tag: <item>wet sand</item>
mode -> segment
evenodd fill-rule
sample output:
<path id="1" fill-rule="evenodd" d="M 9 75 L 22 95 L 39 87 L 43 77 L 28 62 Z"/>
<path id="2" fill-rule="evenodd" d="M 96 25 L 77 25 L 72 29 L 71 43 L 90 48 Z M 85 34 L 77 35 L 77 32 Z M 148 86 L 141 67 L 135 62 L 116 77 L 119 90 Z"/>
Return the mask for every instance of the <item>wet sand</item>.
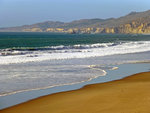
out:
<path id="1" fill-rule="evenodd" d="M 90 85 L 88 85 L 80 89 L 72 91 L 63 92 L 41 97 L 24 103 L 16 106 L 5 109 L 0 111 L 0 113 L 150 113 L 150 82 L 150 72 L 143 72 L 145 73 L 141 73 L 130 76 L 123 79 L 109 82 Z"/>

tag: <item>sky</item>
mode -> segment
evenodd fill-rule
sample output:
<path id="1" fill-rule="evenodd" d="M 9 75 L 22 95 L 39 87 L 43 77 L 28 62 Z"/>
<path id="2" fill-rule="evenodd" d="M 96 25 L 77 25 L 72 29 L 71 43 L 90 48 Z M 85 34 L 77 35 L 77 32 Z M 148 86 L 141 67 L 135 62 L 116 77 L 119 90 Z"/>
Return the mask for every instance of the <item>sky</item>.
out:
<path id="1" fill-rule="evenodd" d="M 109 18 L 113 18 L 111 17 L 117 18 L 121 16 L 123 16 L 133 11 L 141 12 L 142 11 L 150 10 L 150 0 L 0 0 L 0 27 L 10 27 L 14 26 L 27 25 L 40 22 L 49 21 L 56 21 L 69 22 L 75 20 L 83 19 L 100 18 L 104 19 Z"/>

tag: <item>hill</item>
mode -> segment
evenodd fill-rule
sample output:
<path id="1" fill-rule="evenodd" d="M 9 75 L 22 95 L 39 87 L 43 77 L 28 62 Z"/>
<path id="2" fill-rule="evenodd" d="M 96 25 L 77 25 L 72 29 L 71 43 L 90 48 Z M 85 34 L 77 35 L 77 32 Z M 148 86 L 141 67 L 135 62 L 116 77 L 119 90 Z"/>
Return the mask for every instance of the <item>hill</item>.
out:
<path id="1" fill-rule="evenodd" d="M 67 23 L 55 21 L 48 21 L 40 23 L 30 25 L 26 25 L 22 26 L 5 28 L 0 28 L 0 32 L 54 32 L 73 33 L 123 33 L 128 34 L 126 33 L 137 34 L 149 34 L 150 32 L 150 10 L 143 12 L 132 12 L 127 15 L 124 16 L 119 18 L 100 19 L 96 18 L 97 19 L 86 19 L 78 20 Z"/>

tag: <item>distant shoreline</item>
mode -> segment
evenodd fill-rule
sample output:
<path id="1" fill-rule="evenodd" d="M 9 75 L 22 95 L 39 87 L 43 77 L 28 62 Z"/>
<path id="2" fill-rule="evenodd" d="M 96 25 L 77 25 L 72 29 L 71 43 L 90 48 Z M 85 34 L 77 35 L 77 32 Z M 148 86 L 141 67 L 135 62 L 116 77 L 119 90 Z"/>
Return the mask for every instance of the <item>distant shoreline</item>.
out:
<path id="1" fill-rule="evenodd" d="M 40 32 L 36 31 L 35 32 L 31 31 L 0 31 L 0 33 L 52 33 L 57 34 L 55 33 L 60 34 L 78 34 L 76 35 L 80 34 L 78 35 L 85 34 L 92 34 L 90 35 L 95 34 L 108 34 L 112 35 L 115 34 L 113 35 L 117 34 L 115 35 L 119 34 L 122 35 L 120 34 L 125 35 L 150 35 L 150 33 L 74 33 L 60 32 L 48 32 L 44 31 Z"/>
<path id="2" fill-rule="evenodd" d="M 39 23 L 36 23 L 31 25 L 27 25 L 12 27 L 0 28 L 0 31 L 7 31 L 9 32 L 14 31 L 19 32 L 17 31 L 24 32 L 52 32 L 61 33 L 80 34 L 86 34 L 105 33 L 110 33 L 115 34 L 113 33 L 130 34 L 150 34 L 150 19 L 149 14 L 150 16 L 150 10 L 142 12 L 132 12 L 127 15 L 123 16 L 119 18 L 115 18 L 101 19 L 97 18 L 89 19 L 85 19 L 77 20 L 70 22 L 66 23 L 68 22 L 52 21 L 47 21 Z"/>
<path id="3" fill-rule="evenodd" d="M 73 35 L 85 35 L 83 34 L 88 35 L 88 34 L 91 35 L 99 35 L 97 34 L 101 35 L 99 34 L 105 35 L 103 34 L 110 35 L 150 35 L 150 33 L 73 33 L 59 32 L 48 32 L 42 31 L 44 32 L 36 32 L 38 31 L 34 32 L 30 31 L 32 32 L 27 31 L 29 32 L 19 31 L 0 31 L 0 33 L 42 33 L 55 34 L 66 34 L 70 35 L 68 34 Z"/>

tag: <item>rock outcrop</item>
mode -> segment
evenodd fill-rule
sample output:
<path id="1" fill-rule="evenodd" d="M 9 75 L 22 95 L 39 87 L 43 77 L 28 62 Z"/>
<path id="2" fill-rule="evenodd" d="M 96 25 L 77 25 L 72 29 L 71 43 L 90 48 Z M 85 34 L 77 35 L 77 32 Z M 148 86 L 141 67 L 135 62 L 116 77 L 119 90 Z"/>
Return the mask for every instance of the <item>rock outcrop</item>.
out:
<path id="1" fill-rule="evenodd" d="M 129 14 L 125 16 L 119 18 L 99 19 L 86 19 L 70 22 L 71 23 L 58 22 L 46 21 L 48 22 L 39 23 L 31 25 L 26 25 L 18 27 L 5 28 L 1 28 L 0 31 L 3 32 L 7 31 L 8 32 L 12 32 L 10 31 L 17 32 L 52 32 L 67 33 L 74 34 L 79 33 L 84 34 L 84 33 L 88 34 L 99 33 L 109 33 L 113 34 L 115 33 L 134 34 L 150 34 L 150 9 L 149 11 L 141 12 L 132 12 Z"/>

